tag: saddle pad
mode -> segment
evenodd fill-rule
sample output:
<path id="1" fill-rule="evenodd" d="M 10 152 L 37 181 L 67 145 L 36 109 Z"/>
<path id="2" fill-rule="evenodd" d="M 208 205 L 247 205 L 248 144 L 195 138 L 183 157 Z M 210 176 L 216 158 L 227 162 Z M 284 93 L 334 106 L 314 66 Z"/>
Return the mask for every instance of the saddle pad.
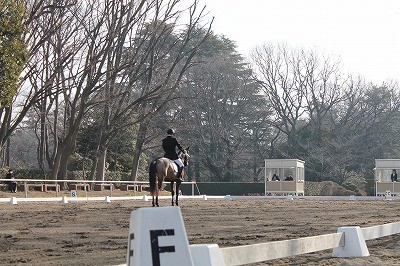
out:
<path id="1" fill-rule="evenodd" d="M 176 174 L 178 171 L 178 166 L 175 162 L 174 160 L 170 160 L 172 163 L 174 171 Z"/>

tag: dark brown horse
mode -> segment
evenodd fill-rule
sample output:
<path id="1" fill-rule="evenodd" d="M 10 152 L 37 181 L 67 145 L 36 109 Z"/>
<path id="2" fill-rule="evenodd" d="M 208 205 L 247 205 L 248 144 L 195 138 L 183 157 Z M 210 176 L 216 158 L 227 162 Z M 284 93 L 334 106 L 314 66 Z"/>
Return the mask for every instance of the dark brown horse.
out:
<path id="1" fill-rule="evenodd" d="M 161 157 L 154 160 L 150 163 L 149 170 L 149 174 L 150 192 L 152 196 L 152 206 L 159 206 L 158 202 L 158 198 L 159 192 L 162 188 L 163 182 L 170 182 L 171 186 L 172 206 L 174 205 L 174 195 L 176 194 L 175 206 L 178 206 L 178 202 L 179 190 L 181 185 L 181 181 L 176 178 L 177 172 L 175 171 L 174 164 L 170 159 Z M 186 176 L 185 168 L 188 164 L 189 155 L 188 152 L 189 147 L 182 152 L 179 152 L 178 156 L 182 161 L 184 165 L 184 169 L 182 171 L 182 178 Z M 174 184 L 176 181 L 176 191 L 174 191 Z"/>

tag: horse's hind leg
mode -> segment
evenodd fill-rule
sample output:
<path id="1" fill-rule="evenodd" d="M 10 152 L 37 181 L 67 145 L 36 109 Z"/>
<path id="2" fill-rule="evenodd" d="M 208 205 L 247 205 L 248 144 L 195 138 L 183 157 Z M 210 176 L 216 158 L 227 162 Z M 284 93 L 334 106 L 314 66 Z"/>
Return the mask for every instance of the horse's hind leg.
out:
<path id="1" fill-rule="evenodd" d="M 152 206 L 155 207 L 155 206 L 159 207 L 158 200 L 158 191 L 154 191 L 156 192 L 152 195 Z"/>
<path id="2" fill-rule="evenodd" d="M 158 198 L 159 192 L 160 190 L 161 192 L 162 185 L 162 181 L 158 180 L 157 192 L 156 197 L 156 203 L 155 203 L 158 208 L 159 206 Z"/>
<path id="3" fill-rule="evenodd" d="M 172 202 L 172 206 L 174 206 L 174 182 L 171 182 L 171 190 Z"/>
<path id="4" fill-rule="evenodd" d="M 176 183 L 176 198 L 175 202 L 176 206 L 180 206 L 178 204 L 179 190 L 180 190 L 181 182 L 179 179 Z"/>
<path id="5" fill-rule="evenodd" d="M 151 191 L 152 199 L 152 207 L 155 207 L 155 200 L 157 193 L 157 186 L 156 188 L 155 186 L 154 191 Z"/>
<path id="6" fill-rule="evenodd" d="M 158 196 L 155 196 L 155 200 L 153 196 L 152 206 L 155 207 L 157 207 L 155 206 L 159 207 L 158 198 Z"/>
<path id="7" fill-rule="evenodd" d="M 159 181 L 155 189 L 155 190 L 152 194 L 152 206 L 155 207 L 155 206 L 159 207 L 158 199 L 158 195 L 160 190 L 160 183 Z"/>

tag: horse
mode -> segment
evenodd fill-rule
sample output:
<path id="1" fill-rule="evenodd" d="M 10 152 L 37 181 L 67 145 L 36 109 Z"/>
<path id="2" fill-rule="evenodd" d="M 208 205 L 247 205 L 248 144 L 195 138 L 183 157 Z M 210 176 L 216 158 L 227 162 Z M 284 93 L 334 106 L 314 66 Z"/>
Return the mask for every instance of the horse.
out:
<path id="1" fill-rule="evenodd" d="M 174 195 L 176 194 L 175 206 L 178 206 L 178 199 L 180 186 L 182 181 L 176 178 L 177 172 L 175 173 L 174 162 L 167 158 L 163 157 L 160 157 L 155 159 L 150 163 L 149 168 L 149 176 L 150 192 L 152 196 L 152 206 L 155 207 L 155 206 L 159 207 L 158 200 L 159 191 L 161 190 L 164 181 L 171 183 L 172 206 L 174 206 Z M 184 165 L 182 172 L 182 178 L 184 178 L 186 174 L 185 169 L 188 164 L 189 155 L 188 151 L 189 147 L 179 152 L 178 156 L 182 161 Z M 174 187 L 174 182 L 176 182 L 176 192 L 175 194 Z"/>

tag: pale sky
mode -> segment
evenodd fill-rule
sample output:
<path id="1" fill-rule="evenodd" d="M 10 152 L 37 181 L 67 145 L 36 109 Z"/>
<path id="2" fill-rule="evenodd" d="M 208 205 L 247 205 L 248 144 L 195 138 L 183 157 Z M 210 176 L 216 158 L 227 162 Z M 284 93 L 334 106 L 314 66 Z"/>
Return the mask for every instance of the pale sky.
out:
<path id="1" fill-rule="evenodd" d="M 367 80 L 379 84 L 388 80 L 400 80 L 400 0 L 202 0 L 206 5 L 210 17 L 214 15 L 213 31 L 217 34 L 223 34 L 237 44 L 239 52 L 247 57 L 253 47 L 267 43 L 276 44 L 282 42 L 286 43 L 292 47 L 311 49 L 334 58 L 340 58 L 343 66 L 343 71 L 362 76 Z"/>

